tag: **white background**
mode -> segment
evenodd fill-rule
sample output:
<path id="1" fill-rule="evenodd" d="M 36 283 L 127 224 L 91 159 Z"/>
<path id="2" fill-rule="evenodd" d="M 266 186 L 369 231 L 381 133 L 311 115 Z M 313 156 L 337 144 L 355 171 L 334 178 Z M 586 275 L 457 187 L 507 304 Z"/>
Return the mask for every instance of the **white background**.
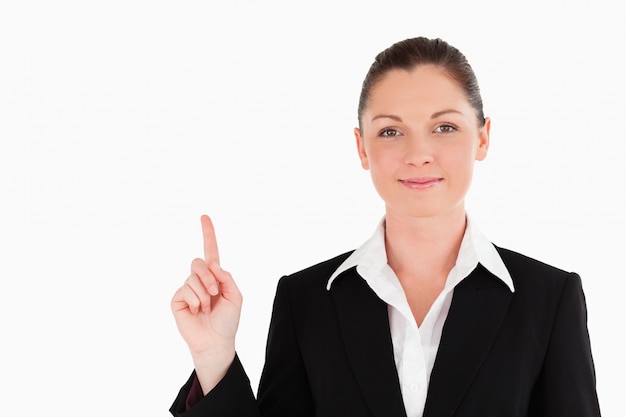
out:
<path id="1" fill-rule="evenodd" d="M 237 348 L 256 388 L 277 278 L 357 246 L 370 235 L 384 210 L 366 172 L 360 169 L 352 137 L 360 84 L 375 54 L 397 40 L 420 35 L 445 39 L 466 53 L 481 83 L 486 114 L 493 118 L 491 155 L 478 166 L 467 206 L 485 234 L 496 243 L 582 275 L 588 304 L 589 324 L 603 416 L 623 415 L 624 337 L 624 236 L 626 72 L 624 10 L 600 1 L 527 2 L 523 9 L 462 2 L 426 6 L 414 1 L 295 2 L 232 2 L 217 8 L 204 1 L 77 1 L 2 1 L 0 14 L 0 378 L 3 415 L 163 416 L 191 370 L 191 361 L 168 308 L 171 295 L 187 276 L 191 258 L 203 255 L 199 218 L 205 212 L 215 219 L 223 266 L 234 274 L 245 297 Z"/>

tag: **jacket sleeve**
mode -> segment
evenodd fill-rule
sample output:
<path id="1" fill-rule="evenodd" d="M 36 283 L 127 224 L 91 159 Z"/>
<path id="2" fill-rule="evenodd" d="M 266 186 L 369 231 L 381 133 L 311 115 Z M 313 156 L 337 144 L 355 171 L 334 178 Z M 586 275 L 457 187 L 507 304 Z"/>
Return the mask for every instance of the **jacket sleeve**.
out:
<path id="1" fill-rule="evenodd" d="M 237 355 L 227 372 L 217 386 L 190 408 L 186 405 L 195 377 L 195 371 L 181 389 L 170 409 L 171 414 L 176 417 L 206 417 L 210 416 L 229 417 L 258 417 L 259 413 L 249 380 Z"/>
<path id="2" fill-rule="evenodd" d="M 554 320 L 550 341 L 541 373 L 533 391 L 530 406 L 529 415 L 541 417 L 600 417 L 599 405 L 596 390 L 596 380 L 587 325 L 587 313 L 585 299 L 580 278 L 577 274 L 571 273 L 565 282 L 560 298 L 557 312 Z"/>

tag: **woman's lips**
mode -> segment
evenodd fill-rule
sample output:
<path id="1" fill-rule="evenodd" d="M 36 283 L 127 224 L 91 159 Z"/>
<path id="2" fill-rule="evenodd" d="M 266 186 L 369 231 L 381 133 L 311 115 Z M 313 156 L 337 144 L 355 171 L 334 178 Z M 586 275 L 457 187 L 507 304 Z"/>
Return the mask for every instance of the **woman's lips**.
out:
<path id="1" fill-rule="evenodd" d="M 440 183 L 444 178 L 430 177 L 411 177 L 413 178 L 401 179 L 400 182 L 408 188 L 413 189 L 419 190 L 432 188 Z"/>

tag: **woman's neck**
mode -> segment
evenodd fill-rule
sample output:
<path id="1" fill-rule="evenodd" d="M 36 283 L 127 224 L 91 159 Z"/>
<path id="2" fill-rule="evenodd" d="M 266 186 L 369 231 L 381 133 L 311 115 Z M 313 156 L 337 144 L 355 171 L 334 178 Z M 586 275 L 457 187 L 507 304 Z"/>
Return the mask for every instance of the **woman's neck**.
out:
<path id="1" fill-rule="evenodd" d="M 395 272 L 400 275 L 421 276 L 446 276 L 455 264 L 466 226 L 465 210 L 458 210 L 445 215 L 419 218 L 395 215 L 388 210 L 385 221 L 385 241 L 388 263 Z"/>

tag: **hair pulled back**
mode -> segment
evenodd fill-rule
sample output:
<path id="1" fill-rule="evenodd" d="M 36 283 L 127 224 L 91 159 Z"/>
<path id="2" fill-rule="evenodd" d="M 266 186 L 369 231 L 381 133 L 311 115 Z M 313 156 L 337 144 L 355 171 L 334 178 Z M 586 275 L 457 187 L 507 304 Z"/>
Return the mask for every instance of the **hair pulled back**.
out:
<path id="1" fill-rule="evenodd" d="M 358 107 L 358 121 L 361 126 L 362 116 L 368 105 L 371 89 L 379 81 L 390 71 L 395 69 L 410 70 L 419 65 L 434 65 L 443 69 L 447 75 L 463 89 L 470 104 L 476 110 L 479 126 L 482 127 L 485 123 L 482 100 L 478 83 L 474 72 L 466 58 L 459 50 L 440 39 L 430 39 L 423 37 L 417 37 L 404 40 L 394 44 L 377 55 L 368 72 L 363 82 Z"/>

